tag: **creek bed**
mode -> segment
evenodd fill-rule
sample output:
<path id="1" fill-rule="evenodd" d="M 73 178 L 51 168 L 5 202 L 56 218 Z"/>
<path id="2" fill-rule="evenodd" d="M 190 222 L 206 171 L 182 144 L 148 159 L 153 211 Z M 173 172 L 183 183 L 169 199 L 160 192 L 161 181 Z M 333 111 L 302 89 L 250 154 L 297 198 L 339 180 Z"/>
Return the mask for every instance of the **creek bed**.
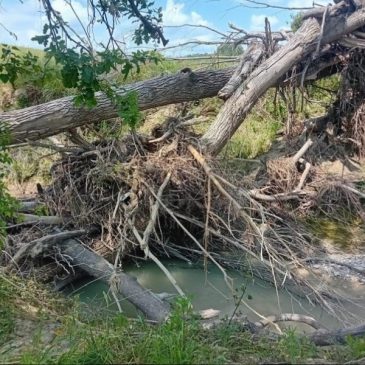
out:
<path id="1" fill-rule="evenodd" d="M 195 311 L 213 308 L 221 311 L 220 317 L 230 317 L 234 311 L 236 306 L 235 296 L 239 298 L 244 290 L 243 300 L 258 313 L 265 316 L 283 313 L 293 313 L 309 315 L 315 318 L 328 329 L 333 329 L 341 326 L 340 322 L 335 319 L 319 306 L 312 305 L 305 299 L 292 294 L 285 290 L 276 291 L 274 287 L 267 282 L 247 275 L 247 274 L 232 270 L 227 270 L 228 275 L 233 278 L 235 291 L 231 291 L 225 282 L 222 274 L 216 266 L 209 265 L 206 273 L 202 264 L 191 264 L 176 260 L 164 260 L 164 264 L 169 270 L 185 293 L 190 298 Z M 85 310 L 91 314 L 112 315 L 118 312 L 118 307 L 110 294 L 108 286 L 101 281 L 85 278 L 74 283 L 65 289 L 66 295 L 78 295 L 81 303 L 85 304 Z M 142 261 L 137 264 L 129 264 L 124 267 L 125 271 L 131 275 L 136 277 L 141 285 L 157 293 L 177 293 L 164 274 L 154 263 Z M 118 297 L 122 309 L 125 315 L 131 317 L 138 317 L 136 309 L 124 298 Z M 357 323 L 365 321 L 365 306 L 353 305 L 349 310 L 357 316 Z M 251 320 L 256 321 L 260 319 L 257 315 L 245 305 L 241 304 L 238 309 Z M 309 330 L 308 325 L 294 324 L 297 328 L 304 331 Z M 334 283 L 334 285 L 342 285 L 340 289 L 345 289 L 341 283 Z"/>

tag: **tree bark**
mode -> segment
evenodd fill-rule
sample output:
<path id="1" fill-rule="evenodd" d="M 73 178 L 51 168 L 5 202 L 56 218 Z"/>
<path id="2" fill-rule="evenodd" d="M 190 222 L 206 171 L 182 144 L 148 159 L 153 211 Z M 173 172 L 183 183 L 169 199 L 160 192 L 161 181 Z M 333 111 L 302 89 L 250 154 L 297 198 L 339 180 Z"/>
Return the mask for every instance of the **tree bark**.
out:
<path id="1" fill-rule="evenodd" d="M 363 337 L 365 334 L 365 324 L 361 324 L 361 325 L 353 327 L 338 329 L 339 330 L 327 331 L 319 330 L 308 336 L 313 343 L 318 346 L 327 346 L 339 344 L 346 344 L 346 338 L 350 336 L 353 337 Z"/>
<path id="2" fill-rule="evenodd" d="M 219 91 L 218 95 L 222 100 L 227 100 L 242 83 L 249 75 L 252 71 L 257 65 L 264 54 L 264 48 L 263 44 L 256 43 L 252 43 L 246 50 L 242 56 L 239 65 L 226 85 Z"/>
<path id="3" fill-rule="evenodd" d="M 115 268 L 105 259 L 93 252 L 89 250 L 73 239 L 69 239 L 59 245 L 63 254 L 67 255 L 72 259 L 71 264 L 79 269 L 84 271 L 91 276 L 101 280 L 105 282 L 124 296 L 129 301 L 137 307 L 149 319 L 160 323 L 166 319 L 171 311 L 169 305 L 149 290 L 142 287 L 135 278 L 122 272 L 116 272 Z"/>
<path id="4" fill-rule="evenodd" d="M 300 28 L 284 47 L 280 49 L 253 71 L 247 81 L 241 85 L 221 109 L 216 119 L 202 138 L 202 142 L 207 152 L 213 155 L 218 154 L 239 127 L 260 97 L 271 87 L 277 84 L 280 79 L 296 64 L 307 57 L 316 50 L 319 42 L 323 45 L 340 39 L 344 35 L 350 33 L 365 24 L 365 12 L 363 8 L 350 15 L 343 14 L 332 17 L 325 21 L 323 34 L 321 34 L 321 26 L 317 19 L 313 18 L 306 19 Z"/>
<path id="5" fill-rule="evenodd" d="M 12 143 L 19 143 L 38 140 L 86 124 L 93 123 L 112 118 L 117 117 L 117 111 L 103 94 L 97 93 L 98 105 L 92 109 L 78 108 L 74 106 L 72 97 L 66 97 L 39 105 L 19 110 L 0 113 L 0 123 L 6 123 L 9 128 Z M 223 87 L 228 83 L 235 70 L 234 68 L 225 68 L 227 69 L 183 73 L 183 72 L 170 76 L 156 78 L 127 85 L 119 91 L 121 95 L 129 91 L 138 91 L 139 105 L 141 110 L 172 104 L 216 96 L 221 89 L 223 98 L 227 98 L 225 94 L 228 89 Z M 309 79 L 313 80 L 317 74 L 327 68 L 340 61 L 340 59 L 328 61 L 331 56 L 323 54 L 323 62 L 316 62 L 309 67 L 307 74 Z M 247 70 L 247 65 L 240 64 L 240 68 L 236 75 L 240 74 L 240 78 L 234 77 L 229 84 L 230 93 L 238 86 L 236 81 L 242 81 L 242 77 L 248 77 Z M 253 66 L 256 61 L 252 59 L 249 63 Z M 278 83 L 285 82 L 282 78 Z M 235 83 L 232 88 L 231 82 Z M 256 53 L 253 58 L 257 57 Z"/>
<path id="6" fill-rule="evenodd" d="M 0 114 L 0 126 L 3 122 L 8 126 L 12 143 L 18 143 L 37 140 L 86 124 L 117 117 L 117 112 L 114 106 L 104 94 L 97 92 L 97 107 L 90 109 L 76 107 L 73 102 L 73 97 L 66 97 L 43 104 L 14 111 L 5 112 Z M 222 70 L 193 72 L 191 71 L 183 72 L 170 76 L 160 77 L 127 85 L 120 89 L 119 94 L 124 95 L 129 92 L 134 91 L 138 93 L 138 101 L 140 110 L 163 106 L 168 104 L 184 102 L 215 96 L 222 87 L 226 84 L 233 73 L 235 68 L 227 68 Z"/>

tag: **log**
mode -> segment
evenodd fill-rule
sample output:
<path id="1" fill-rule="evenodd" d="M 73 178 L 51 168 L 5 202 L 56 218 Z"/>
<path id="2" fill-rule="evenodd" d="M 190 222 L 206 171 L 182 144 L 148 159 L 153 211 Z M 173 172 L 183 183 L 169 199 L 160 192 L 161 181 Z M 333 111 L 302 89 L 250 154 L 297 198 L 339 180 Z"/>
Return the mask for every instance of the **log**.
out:
<path id="1" fill-rule="evenodd" d="M 23 244 L 20 248 L 16 253 L 10 262 L 6 270 L 8 271 L 15 265 L 17 265 L 20 261 L 28 256 L 34 258 L 43 252 L 48 250 L 60 242 L 68 239 L 77 237 L 82 235 L 87 232 L 83 230 L 76 230 L 74 231 L 60 232 L 44 236 L 39 239 L 34 240 L 26 244 Z"/>
<path id="2" fill-rule="evenodd" d="M 36 200 L 32 200 L 28 201 L 19 201 L 19 206 L 18 211 L 22 213 L 33 213 L 38 206 L 40 206 L 40 203 Z"/>
<path id="3" fill-rule="evenodd" d="M 66 131 L 72 130 L 79 126 L 117 117 L 117 112 L 106 96 L 101 93 L 97 93 L 97 100 L 98 104 L 94 109 L 78 108 L 73 104 L 73 97 L 65 97 L 46 103 L 18 110 L 0 113 L 0 126 L 3 122 L 8 126 L 11 137 L 11 143 L 16 144 L 37 140 Z M 120 89 L 120 96 L 129 91 L 137 91 L 140 110 L 144 110 L 156 107 L 216 96 L 221 89 L 228 83 L 236 68 L 231 67 L 220 70 L 216 70 L 182 73 L 160 77 L 127 85 Z M 308 79 L 312 80 L 317 76 L 327 75 L 323 70 L 332 69 L 333 64 L 340 62 L 340 59 L 328 61 L 328 55 L 326 54 L 308 69 Z M 247 68 L 241 63 L 236 75 L 241 74 L 242 68 L 246 72 Z M 234 83 L 233 89 L 237 87 L 235 78 L 231 81 Z M 254 65 L 257 61 L 252 59 L 250 64 Z M 279 83 L 286 81 L 282 78 Z M 222 97 L 228 97 L 222 93 Z"/>
<path id="4" fill-rule="evenodd" d="M 20 227 L 37 225 L 46 226 L 55 226 L 63 224 L 64 222 L 62 218 L 57 216 L 40 216 L 32 214 L 21 214 L 20 218 L 22 218 L 20 222 L 6 227 L 6 230 L 9 231 Z"/>
<path id="5" fill-rule="evenodd" d="M 93 123 L 117 117 L 117 110 L 107 97 L 101 93 L 97 93 L 97 106 L 92 109 L 76 107 L 73 102 L 73 96 L 66 97 L 42 104 L 14 111 L 5 112 L 0 114 L 0 126 L 3 122 L 8 126 L 11 137 L 11 143 L 19 143 L 41 139 L 86 124 Z M 138 92 L 138 102 L 140 110 L 163 106 L 168 104 L 185 102 L 215 96 L 222 87 L 226 84 L 233 73 L 235 68 L 226 68 L 221 70 L 192 72 L 182 72 L 169 76 L 160 77 L 123 86 L 119 91 L 119 95 L 124 95 L 130 92 Z"/>
<path id="6" fill-rule="evenodd" d="M 61 252 L 71 258 L 71 264 L 79 269 L 84 271 L 91 276 L 105 282 L 124 296 L 129 301 L 139 309 L 150 320 L 160 323 L 167 319 L 170 312 L 170 308 L 169 304 L 163 301 L 156 295 L 149 290 L 142 287 L 138 282 L 136 278 L 122 272 L 116 272 L 115 267 L 102 257 L 91 251 L 73 239 L 69 239 L 59 245 Z"/>
<path id="7" fill-rule="evenodd" d="M 242 318 L 240 315 L 230 318 L 236 323 L 242 325 L 245 330 L 249 330 L 252 334 L 257 335 L 260 330 L 270 324 L 282 321 L 287 321 L 304 323 L 316 329 L 315 331 L 309 334 L 300 335 L 308 339 L 317 346 L 322 346 L 341 345 L 346 344 L 346 340 L 349 336 L 354 337 L 363 337 L 365 334 L 365 324 L 361 324 L 361 325 L 333 330 L 326 330 L 313 318 L 308 316 L 297 314 L 286 313 L 282 314 L 269 316 L 258 322 L 251 322 L 246 317 Z M 209 329 L 216 325 L 221 323 L 221 320 L 213 320 L 206 326 L 204 328 Z M 270 338 L 275 340 L 279 339 L 282 335 L 270 332 Z"/>
<path id="8" fill-rule="evenodd" d="M 339 344 L 346 344 L 346 338 L 350 336 L 353 337 L 363 337 L 365 334 L 365 324 L 363 324 L 358 326 L 340 329 L 332 331 L 327 331 L 319 330 L 314 332 L 313 334 L 309 335 L 309 339 L 317 346 L 327 346 Z"/>
<path id="9" fill-rule="evenodd" d="M 263 44 L 256 43 L 252 43 L 246 50 L 242 56 L 240 63 L 230 79 L 224 87 L 219 91 L 218 95 L 221 99 L 226 100 L 229 98 L 240 85 L 249 75 L 259 62 L 264 54 L 264 48 Z"/>
<path id="10" fill-rule="evenodd" d="M 212 124 L 204 135 L 201 140 L 204 147 L 207 152 L 213 155 L 217 155 L 236 131 L 261 96 L 271 87 L 277 84 L 280 79 L 295 65 L 316 51 L 319 43 L 323 45 L 333 42 L 343 37 L 343 35 L 350 33 L 365 24 L 365 9 L 361 9 L 349 15 L 344 13 L 335 17 L 331 17 L 325 22 L 322 35 L 321 33 L 321 25 L 316 18 L 310 18 L 304 21 L 302 25 L 288 43 L 276 52 L 253 71 L 249 78 L 243 83 L 227 101 L 220 111 L 216 119 Z"/>

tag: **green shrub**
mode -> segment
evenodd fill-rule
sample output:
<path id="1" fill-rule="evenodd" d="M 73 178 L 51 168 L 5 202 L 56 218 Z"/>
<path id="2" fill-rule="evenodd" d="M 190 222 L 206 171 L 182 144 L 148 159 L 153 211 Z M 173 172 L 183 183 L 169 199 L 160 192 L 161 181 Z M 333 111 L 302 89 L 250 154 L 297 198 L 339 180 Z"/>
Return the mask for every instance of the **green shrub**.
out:
<path id="1" fill-rule="evenodd" d="M 10 158 L 6 147 L 9 141 L 9 135 L 6 126 L 0 126 L 0 249 L 2 249 L 4 242 L 6 231 L 6 223 L 9 219 L 14 218 L 17 206 L 16 200 L 10 196 L 7 190 L 4 180 L 8 172 L 7 166 L 12 162 Z"/>

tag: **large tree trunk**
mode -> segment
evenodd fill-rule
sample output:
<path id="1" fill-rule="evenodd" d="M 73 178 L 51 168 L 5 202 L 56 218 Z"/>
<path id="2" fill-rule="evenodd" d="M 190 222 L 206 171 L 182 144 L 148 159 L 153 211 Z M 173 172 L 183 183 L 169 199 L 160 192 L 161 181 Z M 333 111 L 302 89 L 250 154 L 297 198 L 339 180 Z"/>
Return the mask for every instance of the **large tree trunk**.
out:
<path id="1" fill-rule="evenodd" d="M 33 140 L 37 140 L 86 124 L 117 117 L 116 108 L 104 94 L 97 93 L 97 105 L 94 109 L 80 108 L 76 107 L 73 102 L 73 97 L 66 97 L 43 104 L 19 110 L 0 113 L 0 124 L 5 123 L 9 129 L 12 143 L 19 143 Z M 120 95 L 133 91 L 138 92 L 138 103 L 141 110 L 177 103 L 200 99 L 215 96 L 218 92 L 228 81 L 234 72 L 234 68 L 227 68 L 222 70 L 193 72 L 186 70 L 174 75 L 156 78 L 127 85 L 120 89 Z"/>
<path id="2" fill-rule="evenodd" d="M 321 25 L 315 17 L 307 19 L 287 44 L 280 49 L 253 71 L 249 77 L 236 91 L 225 104 L 214 122 L 202 138 L 202 142 L 205 146 L 206 150 L 213 155 L 218 154 L 239 127 L 260 97 L 271 87 L 277 84 L 280 79 L 296 64 L 308 57 L 311 53 L 316 51 L 319 41 L 322 45 L 338 40 L 345 35 L 357 29 L 365 24 L 365 12 L 362 8 L 349 16 L 346 12 L 340 15 L 331 13 L 337 8 L 333 6 L 329 12 L 324 24 L 324 30 L 321 34 Z"/>
<path id="3" fill-rule="evenodd" d="M 193 72 L 181 72 L 175 75 L 156 78 L 127 85 L 119 91 L 121 95 L 129 91 L 137 91 L 140 109 L 144 110 L 155 107 L 216 96 L 221 89 L 220 97 L 227 98 L 234 90 L 243 75 L 247 77 L 247 72 L 250 68 L 244 61 L 250 60 L 249 64 L 254 66 L 259 56 L 257 46 L 254 54 L 247 54 L 240 66 L 241 68 L 235 78 L 230 79 L 234 72 L 234 68 L 228 68 L 220 70 L 216 70 Z M 117 112 L 115 108 L 103 94 L 97 93 L 98 105 L 92 109 L 75 108 L 71 97 L 66 97 L 39 105 L 19 110 L 0 113 L 0 123 L 7 123 L 11 136 L 12 143 L 18 143 L 37 140 L 86 124 L 117 117 Z M 334 60 L 331 56 L 326 54 L 309 68 L 307 74 L 309 80 L 320 77 L 323 70 L 334 71 L 333 65 L 340 62 L 339 58 Z"/>

